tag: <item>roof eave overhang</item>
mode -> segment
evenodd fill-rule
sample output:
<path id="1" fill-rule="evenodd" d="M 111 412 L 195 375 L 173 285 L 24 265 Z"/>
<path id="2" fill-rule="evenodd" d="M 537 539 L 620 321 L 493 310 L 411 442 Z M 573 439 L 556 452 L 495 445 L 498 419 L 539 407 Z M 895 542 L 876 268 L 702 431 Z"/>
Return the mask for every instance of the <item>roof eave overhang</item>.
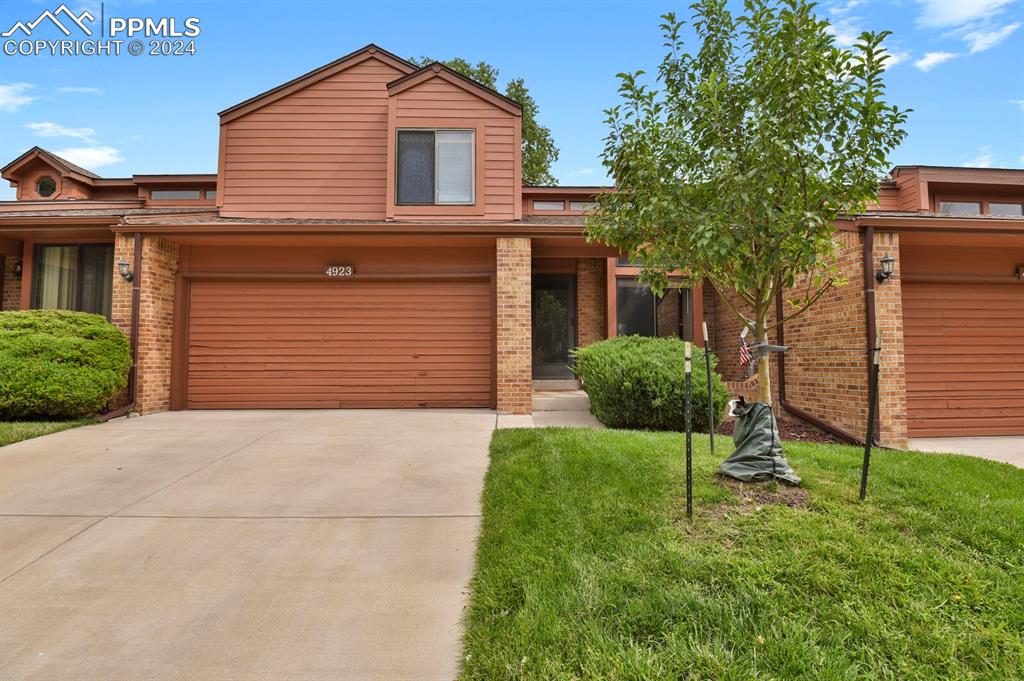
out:
<path id="1" fill-rule="evenodd" d="M 388 235 L 401 236 L 466 236 L 489 237 L 509 236 L 536 237 L 558 236 L 579 237 L 584 235 L 585 225 L 491 224 L 483 223 L 475 224 L 397 223 L 387 224 L 249 224 L 227 225 L 219 223 L 204 223 L 176 224 L 172 223 L 152 223 L 142 224 L 120 223 L 111 227 L 115 233 L 142 233 L 168 235 L 192 235 L 199 234 L 222 235 L 260 235 L 275 234 L 298 235 L 318 235 L 335 234 L 339 235 L 380 236 Z"/>
<path id="2" fill-rule="evenodd" d="M 176 175 L 133 175 L 131 180 L 134 184 L 143 185 L 163 185 L 189 183 L 189 184 L 204 183 L 215 184 L 217 180 L 217 174 L 180 174 Z"/>
<path id="3" fill-rule="evenodd" d="M 848 228 L 873 227 L 888 231 L 920 231 L 957 232 L 965 234 L 980 233 L 1024 234 L 1024 219 L 1008 218 L 978 218 L 960 217 L 872 215 L 868 214 L 851 218 L 847 217 L 837 221 L 838 226 Z"/>
<path id="4" fill-rule="evenodd" d="M 68 227 L 113 226 L 121 222 L 121 216 L 7 216 L 0 214 L 0 232 L 8 228 L 15 229 L 45 227 Z"/>
<path id="5" fill-rule="evenodd" d="M 522 188 L 522 195 L 551 195 L 555 194 L 560 195 L 594 195 L 614 192 L 615 188 L 611 186 L 536 186 L 524 185 Z"/>

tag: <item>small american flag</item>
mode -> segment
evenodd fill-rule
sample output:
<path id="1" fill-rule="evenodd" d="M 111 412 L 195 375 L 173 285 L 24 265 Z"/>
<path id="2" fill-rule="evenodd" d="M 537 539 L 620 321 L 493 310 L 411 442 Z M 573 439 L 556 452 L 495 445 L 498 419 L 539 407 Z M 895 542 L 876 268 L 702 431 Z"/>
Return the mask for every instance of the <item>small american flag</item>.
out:
<path id="1" fill-rule="evenodd" d="M 739 356 L 740 366 L 746 367 L 751 361 L 751 355 L 744 340 L 741 339 L 740 344 L 739 352 Z"/>

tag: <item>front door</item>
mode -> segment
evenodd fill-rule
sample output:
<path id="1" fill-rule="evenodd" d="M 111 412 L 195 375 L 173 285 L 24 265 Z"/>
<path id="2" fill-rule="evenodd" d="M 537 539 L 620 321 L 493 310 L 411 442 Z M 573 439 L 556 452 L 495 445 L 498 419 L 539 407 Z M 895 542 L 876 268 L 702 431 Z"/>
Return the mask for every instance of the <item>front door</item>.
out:
<path id="1" fill-rule="evenodd" d="M 570 364 L 570 351 L 576 344 L 575 275 L 569 274 L 543 274 L 532 277 L 532 340 L 533 378 L 550 379 L 573 378 L 573 373 Z"/>

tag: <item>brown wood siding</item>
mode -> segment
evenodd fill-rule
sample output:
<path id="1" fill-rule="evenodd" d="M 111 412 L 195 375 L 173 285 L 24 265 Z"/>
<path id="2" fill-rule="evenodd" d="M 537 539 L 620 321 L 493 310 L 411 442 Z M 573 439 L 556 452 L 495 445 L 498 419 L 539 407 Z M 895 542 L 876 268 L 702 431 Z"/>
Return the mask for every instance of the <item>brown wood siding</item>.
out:
<path id="1" fill-rule="evenodd" d="M 922 281 L 902 283 L 904 335 L 909 436 L 913 437 L 1024 434 L 1024 285 L 1011 278 L 1015 261 L 1024 262 L 1024 252 L 1017 249 L 918 247 L 900 249 L 902 274 L 908 277 L 1005 276 L 1007 283 Z"/>
<path id="2" fill-rule="evenodd" d="M 516 220 L 516 205 L 520 200 L 515 171 L 521 161 L 516 142 L 517 117 L 505 110 L 439 77 L 426 81 L 394 95 L 395 118 L 394 123 L 396 128 L 434 127 L 476 130 L 477 158 L 475 198 L 475 206 L 395 206 L 394 215 L 403 219 L 425 218 L 430 219 L 461 214 L 478 215 L 490 220 Z"/>
<path id="3" fill-rule="evenodd" d="M 404 74 L 395 67 L 371 58 L 225 124 L 223 159 L 222 214 L 226 216 L 379 219 L 385 218 L 385 192 L 387 172 L 388 96 L 386 84 Z"/>
<path id="4" fill-rule="evenodd" d="M 188 338 L 187 408 L 324 408 L 347 407 L 486 407 L 492 405 L 492 346 L 491 283 L 484 279 L 471 281 L 196 281 L 191 285 Z"/>

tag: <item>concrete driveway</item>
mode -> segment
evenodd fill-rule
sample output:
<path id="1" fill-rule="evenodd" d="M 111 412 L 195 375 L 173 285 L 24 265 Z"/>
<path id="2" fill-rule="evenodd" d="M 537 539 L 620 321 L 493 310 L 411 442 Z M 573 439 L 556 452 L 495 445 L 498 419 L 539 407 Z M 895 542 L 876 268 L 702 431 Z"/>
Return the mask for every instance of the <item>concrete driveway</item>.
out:
<path id="1" fill-rule="evenodd" d="M 462 616 L 479 522 L 479 499 L 495 413 L 482 410 L 168 412 L 63 432 L 0 448 L 0 679 L 92 680 L 131 679 L 231 680 L 449 679 L 457 672 Z"/>
<path id="2" fill-rule="evenodd" d="M 957 453 L 1011 464 L 1024 469 L 1024 436 L 990 436 L 988 437 L 957 437 L 915 438 L 909 441 L 909 448 L 918 451 L 944 453 Z"/>

